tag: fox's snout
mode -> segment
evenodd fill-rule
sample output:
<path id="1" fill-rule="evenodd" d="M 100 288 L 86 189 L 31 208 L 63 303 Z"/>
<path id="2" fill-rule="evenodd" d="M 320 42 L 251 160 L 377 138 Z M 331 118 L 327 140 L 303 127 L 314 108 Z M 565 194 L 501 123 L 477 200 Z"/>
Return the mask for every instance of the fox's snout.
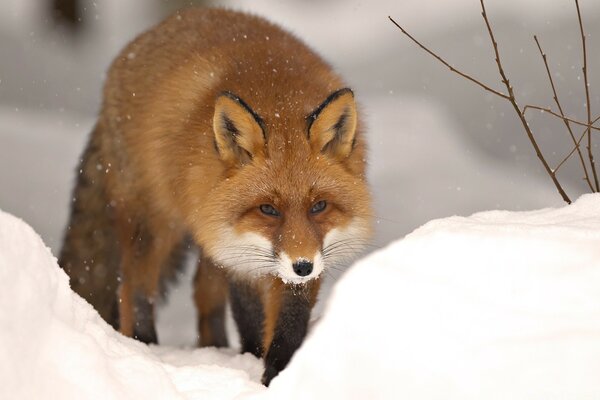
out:
<path id="1" fill-rule="evenodd" d="M 287 282 L 298 283 L 303 283 L 312 279 L 319 277 L 325 266 L 323 265 L 321 252 L 317 250 L 310 258 L 306 257 L 297 257 L 292 259 L 285 251 L 281 251 L 278 257 L 280 261 L 275 273 L 283 280 Z"/>
<path id="2" fill-rule="evenodd" d="M 292 264 L 293 270 L 298 276 L 303 277 L 310 275 L 313 270 L 313 264 L 311 261 L 305 260 L 300 260 Z"/>
<path id="3" fill-rule="evenodd" d="M 368 220 L 355 216 L 345 227 L 335 227 L 319 238 L 310 234 L 301 235 L 301 231 L 295 230 L 288 235 L 283 236 L 283 242 L 277 234 L 275 239 L 256 232 L 247 232 L 237 233 L 233 229 L 221 231 L 220 240 L 215 242 L 216 246 L 210 249 L 213 256 L 214 261 L 240 277 L 258 277 L 268 275 L 276 276 L 286 283 L 302 284 L 319 277 L 328 266 L 337 265 L 348 261 L 360 252 L 370 236 Z"/>

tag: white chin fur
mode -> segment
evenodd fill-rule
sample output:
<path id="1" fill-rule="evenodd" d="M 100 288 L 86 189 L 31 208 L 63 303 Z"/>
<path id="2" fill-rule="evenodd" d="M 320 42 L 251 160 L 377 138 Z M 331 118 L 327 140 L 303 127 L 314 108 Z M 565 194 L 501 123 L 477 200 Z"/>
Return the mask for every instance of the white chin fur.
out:
<path id="1" fill-rule="evenodd" d="M 358 218 L 354 218 L 345 228 L 335 228 L 331 230 L 325 235 L 323 243 L 323 260 L 326 265 L 348 263 L 365 248 L 369 237 L 369 231 L 368 224 L 364 219 Z"/>
<path id="2" fill-rule="evenodd" d="M 285 283 L 301 284 L 316 278 L 321 274 L 324 269 L 321 253 L 317 250 L 312 260 L 305 258 L 299 258 L 293 261 L 290 258 L 285 252 L 281 252 L 280 257 L 281 262 L 279 267 L 277 270 L 277 274 L 282 280 Z M 308 276 L 298 276 L 293 269 L 293 262 L 304 261 L 312 261 L 313 265 L 313 270 Z"/>
<path id="3" fill-rule="evenodd" d="M 293 269 L 293 263 L 302 259 L 292 260 L 286 252 L 281 252 L 279 257 L 272 256 L 273 248 L 271 241 L 258 234 L 249 232 L 238 234 L 230 230 L 221 233 L 219 244 L 212 249 L 212 257 L 217 264 L 222 266 L 232 273 L 241 277 L 254 278 L 269 275 L 274 275 L 280 277 L 284 283 L 302 284 L 318 277 L 328 265 L 347 263 L 363 249 L 368 237 L 368 229 L 364 220 L 356 218 L 344 228 L 334 228 L 325 235 L 323 246 L 323 255 L 319 250 L 312 256 L 312 260 L 305 257 L 305 261 L 312 261 L 314 270 L 308 275 L 303 277 L 296 274 Z"/>
<path id="4" fill-rule="evenodd" d="M 325 235 L 323 243 L 323 254 L 319 250 L 315 253 L 312 260 L 306 259 L 313 262 L 313 271 L 308 275 L 304 277 L 298 276 L 293 270 L 293 260 L 284 252 L 280 253 L 281 264 L 277 270 L 277 275 L 286 283 L 292 283 L 301 284 L 318 277 L 328 265 L 344 264 L 349 262 L 363 250 L 369 238 L 369 232 L 368 223 L 364 219 L 354 218 L 345 228 L 335 228 L 331 230 Z M 300 259 L 294 261 L 300 261 Z"/>
<path id="5" fill-rule="evenodd" d="M 260 235 L 253 233 L 247 233 L 238 234 L 232 231 L 228 231 L 221 234 L 219 245 L 214 247 L 212 253 L 212 257 L 217 265 L 223 266 L 230 272 L 241 277 L 245 277 L 252 278 L 272 274 L 278 269 L 279 265 L 274 257 L 272 262 L 268 262 L 269 256 L 273 251 L 272 243 L 267 239 Z"/>

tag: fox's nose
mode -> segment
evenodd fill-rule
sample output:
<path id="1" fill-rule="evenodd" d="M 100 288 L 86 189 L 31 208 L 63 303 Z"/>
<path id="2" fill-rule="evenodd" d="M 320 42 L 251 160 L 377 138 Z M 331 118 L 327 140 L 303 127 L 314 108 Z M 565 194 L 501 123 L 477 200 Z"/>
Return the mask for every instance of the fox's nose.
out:
<path id="1" fill-rule="evenodd" d="M 293 264 L 293 269 L 294 271 L 297 275 L 302 277 L 307 276 L 313 271 L 313 263 L 307 260 L 299 260 Z"/>

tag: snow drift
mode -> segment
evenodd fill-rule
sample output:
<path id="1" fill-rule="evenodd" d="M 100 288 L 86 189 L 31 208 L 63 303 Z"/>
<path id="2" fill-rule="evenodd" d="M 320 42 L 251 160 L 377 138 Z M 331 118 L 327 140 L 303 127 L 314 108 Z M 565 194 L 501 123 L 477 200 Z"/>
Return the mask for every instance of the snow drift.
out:
<path id="1" fill-rule="evenodd" d="M 58 267 L 57 262 L 36 233 L 21 220 L 0 211 L 0 319 L 0 399 L 181 399 L 190 398 L 213 399 L 232 399 L 245 392 L 259 392 L 265 389 L 257 382 L 262 372 L 260 362 L 250 355 L 236 355 L 231 352 L 221 353 L 214 349 L 203 349 L 189 352 L 172 360 L 172 352 L 158 351 L 119 334 L 103 321 L 93 308 L 69 288 L 67 275 Z M 255 371 L 253 382 L 245 370 Z"/>
<path id="2" fill-rule="evenodd" d="M 285 371 L 265 390 L 257 383 L 261 372 L 260 362 L 252 357 L 214 349 L 178 350 L 144 346 L 113 331 L 86 302 L 69 290 L 67 278 L 39 237 L 24 222 L 0 211 L 0 355 L 0 398 L 190 398 L 231 398 L 242 397 L 283 399 L 472 398 L 591 398 L 600 392 L 600 205 L 599 195 L 586 195 L 569 207 L 520 213 L 496 211 L 432 221 L 405 238 L 357 263 L 337 284 L 324 315 Z"/>
<path id="3" fill-rule="evenodd" d="M 493 211 L 476 214 L 468 218 L 454 217 L 430 222 L 398 242 L 356 264 L 336 285 L 324 317 L 287 368 L 267 392 L 275 399 L 337 398 L 368 399 L 396 398 L 417 399 L 592 399 L 600 393 L 600 241 L 600 195 L 586 195 L 569 207 L 528 212 Z"/>

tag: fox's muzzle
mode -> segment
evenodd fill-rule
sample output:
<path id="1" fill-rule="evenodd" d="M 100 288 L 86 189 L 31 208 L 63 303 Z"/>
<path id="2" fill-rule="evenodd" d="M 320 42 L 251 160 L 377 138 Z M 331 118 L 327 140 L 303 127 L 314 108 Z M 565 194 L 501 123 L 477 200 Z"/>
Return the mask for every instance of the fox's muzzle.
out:
<path id="1" fill-rule="evenodd" d="M 294 271 L 298 276 L 303 277 L 307 276 L 311 274 L 313 270 L 313 264 L 311 261 L 305 260 L 299 260 L 292 265 Z"/>

